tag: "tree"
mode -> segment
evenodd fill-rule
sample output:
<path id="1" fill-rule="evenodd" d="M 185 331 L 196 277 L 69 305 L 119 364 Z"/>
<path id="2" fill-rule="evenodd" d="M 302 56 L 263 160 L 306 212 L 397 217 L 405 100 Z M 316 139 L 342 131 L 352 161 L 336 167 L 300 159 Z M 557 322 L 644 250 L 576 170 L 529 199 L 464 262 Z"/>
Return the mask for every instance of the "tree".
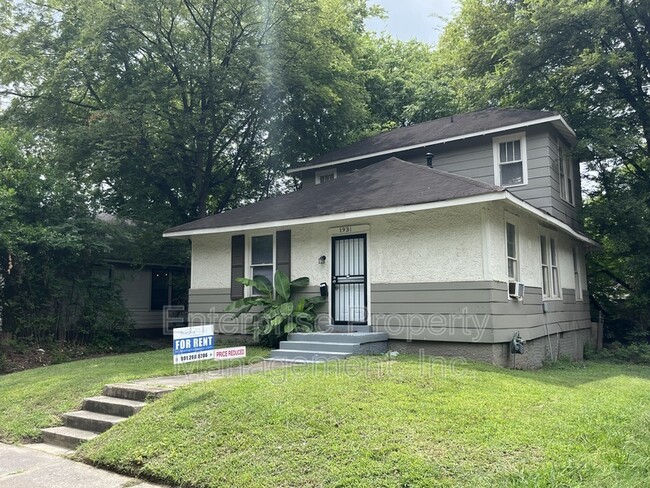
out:
<path id="1" fill-rule="evenodd" d="M 0 235 L 0 281 L 4 284 L 1 296 L 2 330 L 20 338 L 28 338 L 40 344 L 54 340 L 68 340 L 88 342 L 109 341 L 117 337 L 123 338 L 130 328 L 131 324 L 116 287 L 108 281 L 98 279 L 102 259 L 109 250 L 106 244 L 107 229 L 93 215 L 81 190 L 72 185 L 44 159 L 29 153 L 35 142 L 23 134 L 0 130 L 0 220 L 2 228 Z"/>
<path id="2" fill-rule="evenodd" d="M 288 163 L 302 160 L 346 142 L 367 119 L 363 82 L 354 66 L 367 9 L 363 0 L 304 0 L 260 2 L 256 0 L 135 0 L 51 1 L 41 2 L 9 1 L 10 13 L 0 35 L 0 84 L 7 87 L 5 94 L 14 96 L 8 117 L 32 128 L 53 147 L 75 177 L 96 190 L 95 196 L 107 211 L 125 217 L 173 225 L 269 195 L 278 176 Z"/>
<path id="3" fill-rule="evenodd" d="M 616 327 L 621 321 L 634 323 L 648 335 L 650 288 L 646 254 L 650 241 L 650 225 L 647 220 L 650 198 L 650 4 L 641 0 L 462 0 L 460 14 L 448 26 L 441 41 L 441 53 L 449 70 L 455 73 L 454 91 L 465 108 L 476 108 L 488 105 L 513 106 L 560 111 L 575 129 L 581 142 L 573 156 L 587 162 L 583 176 L 589 182 L 585 218 L 586 229 L 604 245 L 602 252 L 594 255 L 590 264 L 592 289 L 598 306 L 609 314 L 612 334 L 617 334 Z"/>
<path id="4" fill-rule="evenodd" d="M 457 109 L 449 81 L 441 65 L 436 51 L 430 45 L 413 40 L 405 42 L 386 36 L 378 38 L 367 36 L 365 54 L 361 66 L 364 71 L 365 84 L 369 97 L 369 107 L 372 122 L 366 131 L 371 133 L 421 122 L 456 113 Z"/>

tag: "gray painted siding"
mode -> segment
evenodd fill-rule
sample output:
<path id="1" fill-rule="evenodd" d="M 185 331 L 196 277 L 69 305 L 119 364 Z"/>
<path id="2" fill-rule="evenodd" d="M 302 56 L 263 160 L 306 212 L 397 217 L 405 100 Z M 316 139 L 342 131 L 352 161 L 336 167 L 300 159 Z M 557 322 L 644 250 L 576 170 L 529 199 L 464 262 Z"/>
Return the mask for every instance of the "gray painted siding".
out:
<path id="1" fill-rule="evenodd" d="M 215 333 L 232 334 L 242 334 L 247 332 L 248 326 L 251 322 L 250 314 L 235 319 L 232 313 L 228 313 L 224 312 L 225 308 L 231 303 L 229 288 L 215 288 L 213 289 L 190 289 L 188 303 L 188 321 L 190 326 L 209 324 L 215 324 Z"/>
<path id="2" fill-rule="evenodd" d="M 245 314 L 235 319 L 232 312 L 224 312 L 225 308 L 232 302 L 230 298 L 230 290 L 227 288 L 215 288 L 211 289 L 189 289 L 188 312 L 189 325 L 215 324 L 215 333 L 230 334 L 246 334 L 252 321 L 253 313 Z M 319 294 L 319 288 L 316 286 L 305 287 L 297 297 L 304 296 L 315 296 Z M 325 312 L 324 307 L 321 311 Z"/>
<path id="3" fill-rule="evenodd" d="M 541 288 L 527 287 L 523 301 L 509 300 L 507 296 L 507 283 L 493 281 L 469 281 L 467 282 L 380 284 L 371 284 L 371 324 L 375 331 L 387 332 L 390 338 L 411 341 L 432 341 L 476 343 L 487 344 L 509 342 L 517 330 L 525 340 L 533 340 L 543 336 L 591 328 L 588 300 L 576 303 L 574 289 L 563 289 L 563 299 L 546 301 L 549 311 L 543 314 Z M 223 312 L 230 302 L 229 289 L 191 289 L 189 297 L 189 320 L 191 325 L 214 323 L 216 333 L 231 334 L 242 334 L 247 332 L 253 314 L 234 319 L 233 314 Z M 324 306 L 318 323 L 325 326 L 329 321 Z M 307 289 L 305 295 L 318 295 L 318 287 L 312 286 Z"/>
<path id="4" fill-rule="evenodd" d="M 572 207 L 560 198 L 555 137 L 557 133 L 550 124 L 526 128 L 528 172 L 528 184 L 524 186 L 508 188 L 511 193 L 533 205 L 546 211 L 552 215 L 575 228 L 580 228 L 578 217 L 579 201 L 577 206 Z M 494 185 L 493 135 L 474 138 L 470 140 L 452 142 L 444 145 L 397 153 L 393 156 L 418 164 L 426 164 L 426 153 L 431 151 L 434 155 L 433 166 L 440 170 L 480 180 Z M 339 175 L 361 168 L 387 158 L 383 156 L 339 165 L 337 169 Z M 315 184 L 315 170 L 309 170 L 301 174 L 304 188 Z M 580 177 L 573 179 L 576 187 L 576 195 L 580 195 Z M 579 170 L 574 173 L 579 176 Z"/>
<path id="5" fill-rule="evenodd" d="M 590 328 L 589 306 L 587 301 L 576 302 L 573 289 L 563 289 L 563 300 L 547 300 L 549 312 L 543 314 L 541 289 L 533 287 L 527 288 L 523 301 L 509 300 L 507 296 L 507 283 L 493 281 L 474 282 L 387 284 L 371 284 L 371 300 L 372 324 L 376 330 L 388 332 L 391 339 L 487 343 L 509 342 L 518 330 L 525 340 L 530 340 L 546 335 L 548 322 L 548 334 Z"/>

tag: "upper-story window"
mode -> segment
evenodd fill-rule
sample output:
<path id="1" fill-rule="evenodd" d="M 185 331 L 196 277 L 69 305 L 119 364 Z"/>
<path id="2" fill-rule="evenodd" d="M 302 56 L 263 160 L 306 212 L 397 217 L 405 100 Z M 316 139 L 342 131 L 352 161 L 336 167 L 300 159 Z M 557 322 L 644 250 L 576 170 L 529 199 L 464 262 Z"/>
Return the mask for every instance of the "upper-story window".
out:
<path id="1" fill-rule="evenodd" d="M 522 185 L 527 184 L 528 177 L 527 172 L 526 143 L 525 134 L 524 132 L 493 138 L 494 154 L 495 178 L 496 185 L 506 187 Z"/>
<path id="2" fill-rule="evenodd" d="M 336 179 L 337 175 L 336 168 L 326 170 L 316 171 L 315 176 L 315 184 L 319 184 L 331 180 Z"/>
<path id="3" fill-rule="evenodd" d="M 558 162 L 560 186 L 560 195 L 562 199 L 571 205 L 574 205 L 575 196 L 574 193 L 574 184 L 573 167 L 569 152 L 563 144 L 558 141 Z"/>

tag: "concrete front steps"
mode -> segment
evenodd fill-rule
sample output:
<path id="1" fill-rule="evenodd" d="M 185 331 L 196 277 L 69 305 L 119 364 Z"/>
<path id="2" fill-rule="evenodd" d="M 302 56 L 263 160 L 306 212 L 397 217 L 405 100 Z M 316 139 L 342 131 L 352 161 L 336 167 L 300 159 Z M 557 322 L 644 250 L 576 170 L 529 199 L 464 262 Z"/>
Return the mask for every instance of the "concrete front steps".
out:
<path id="1" fill-rule="evenodd" d="M 172 390 L 164 388 L 155 388 L 144 386 L 137 386 L 130 384 L 105 385 L 102 395 L 85 399 L 81 410 L 63 414 L 62 418 L 64 422 L 63 426 L 42 429 L 43 443 L 74 450 L 81 443 L 91 439 L 132 415 L 140 411 L 144 407 L 146 399 L 155 399 Z"/>
<path id="2" fill-rule="evenodd" d="M 299 363 L 315 363 L 348 358 L 353 355 L 384 354 L 388 349 L 388 333 L 374 333 L 366 326 L 354 326 L 353 331 L 349 331 L 348 326 L 330 326 L 333 331 L 289 334 L 288 340 L 280 342 L 280 348 L 271 352 L 271 357 L 267 361 L 275 361 Z"/>

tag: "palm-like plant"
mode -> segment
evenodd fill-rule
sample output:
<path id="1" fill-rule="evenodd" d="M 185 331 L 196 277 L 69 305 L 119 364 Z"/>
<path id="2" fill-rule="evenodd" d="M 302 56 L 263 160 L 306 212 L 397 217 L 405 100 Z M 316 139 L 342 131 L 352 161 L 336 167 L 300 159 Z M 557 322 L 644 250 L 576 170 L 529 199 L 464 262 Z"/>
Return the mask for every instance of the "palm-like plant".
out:
<path id="1" fill-rule="evenodd" d="M 269 337 L 273 340 L 292 332 L 307 332 L 313 330 L 316 314 L 314 308 L 325 300 L 321 296 L 311 297 L 302 297 L 295 301 L 293 296 L 294 292 L 309 285 L 309 278 L 305 277 L 298 278 L 292 281 L 282 271 L 276 270 L 273 285 L 265 276 L 256 276 L 251 279 L 238 277 L 237 281 L 252 288 L 257 294 L 237 300 L 229 305 L 225 311 L 236 311 L 235 317 L 248 312 L 255 307 L 260 307 L 253 318 L 252 331 L 256 337 L 263 336 Z"/>

